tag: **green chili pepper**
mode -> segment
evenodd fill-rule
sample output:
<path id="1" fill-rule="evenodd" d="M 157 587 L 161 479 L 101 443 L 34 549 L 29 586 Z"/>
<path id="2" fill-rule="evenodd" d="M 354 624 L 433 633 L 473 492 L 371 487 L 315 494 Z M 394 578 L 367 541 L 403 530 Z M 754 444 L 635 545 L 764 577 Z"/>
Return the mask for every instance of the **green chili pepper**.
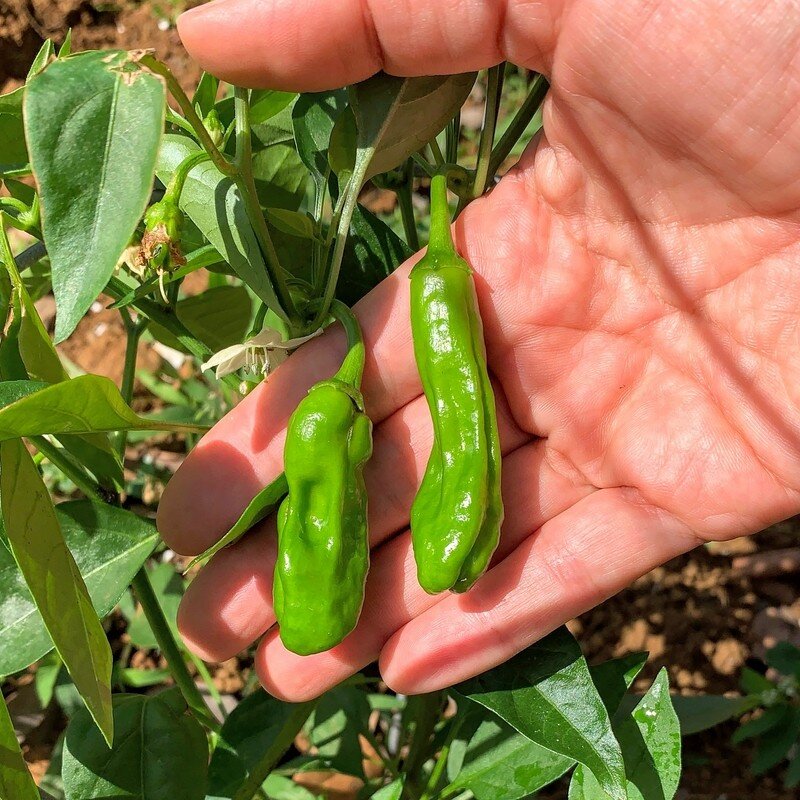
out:
<path id="1" fill-rule="evenodd" d="M 434 441 L 426 471 L 411 510 L 411 530 L 419 583 L 425 591 L 433 594 L 450 589 L 459 593 L 468 590 L 486 569 L 498 542 L 503 513 L 500 484 L 501 458 L 494 397 L 487 369 L 482 327 L 470 265 L 456 253 L 450 228 L 446 175 L 434 176 L 431 188 L 431 234 L 426 254 L 411 270 L 411 320 L 415 357 L 433 421 Z"/>
<path id="2" fill-rule="evenodd" d="M 335 647 L 356 625 L 363 603 L 365 582 L 369 564 L 369 548 L 367 524 L 367 496 L 362 469 L 372 453 L 372 425 L 364 410 L 360 386 L 364 360 L 364 344 L 355 318 L 344 304 L 335 301 L 331 312 L 344 324 L 350 349 L 337 375 L 313 386 L 289 419 L 283 461 L 289 492 L 278 513 L 278 554 L 275 569 L 273 599 L 282 641 L 288 649 L 303 656 Z"/>

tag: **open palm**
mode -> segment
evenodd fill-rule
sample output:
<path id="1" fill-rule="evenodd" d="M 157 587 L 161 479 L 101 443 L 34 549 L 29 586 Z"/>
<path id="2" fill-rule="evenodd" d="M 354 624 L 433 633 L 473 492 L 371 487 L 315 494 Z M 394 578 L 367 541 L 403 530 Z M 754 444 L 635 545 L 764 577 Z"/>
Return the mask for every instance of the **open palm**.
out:
<path id="1" fill-rule="evenodd" d="M 543 133 L 490 195 L 472 204 L 457 224 L 458 246 L 474 267 L 498 403 L 504 456 L 503 489 L 507 512 L 502 540 L 492 568 L 467 595 L 427 596 L 417 585 L 406 522 L 432 441 L 429 417 L 414 363 L 408 321 L 408 266 L 402 268 L 356 306 L 369 346 L 364 392 L 375 427 L 375 454 L 367 470 L 373 559 L 362 620 L 355 632 L 331 652 L 300 658 L 281 647 L 271 607 L 274 521 L 216 557 L 191 585 L 181 609 L 180 628 L 190 646 L 208 659 L 227 658 L 261 636 L 257 669 L 267 690 L 290 701 L 312 698 L 379 656 L 383 677 L 397 692 L 431 691 L 490 668 L 657 565 L 705 540 L 739 536 L 800 511 L 800 281 L 796 278 L 800 239 L 800 10 L 793 2 L 643 0 L 620 2 L 604 0 L 397 2 L 390 0 L 310 0 L 305 3 L 222 0 L 183 18 L 180 29 L 187 46 L 209 70 L 239 83 L 305 90 L 327 88 L 364 78 L 381 67 L 397 75 L 458 72 L 507 60 L 544 72 L 552 80 Z M 166 540 L 181 553 L 199 553 L 226 530 L 254 494 L 280 471 L 285 421 L 311 382 L 333 372 L 343 352 L 342 337 L 334 330 L 305 346 L 204 438 L 169 485 L 159 511 L 159 526 Z"/>

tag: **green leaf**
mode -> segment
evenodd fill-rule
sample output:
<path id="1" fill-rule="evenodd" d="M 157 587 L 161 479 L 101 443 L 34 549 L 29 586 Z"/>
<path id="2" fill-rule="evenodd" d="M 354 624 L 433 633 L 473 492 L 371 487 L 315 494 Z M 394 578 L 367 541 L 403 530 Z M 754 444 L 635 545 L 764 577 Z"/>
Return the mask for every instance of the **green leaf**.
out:
<path id="1" fill-rule="evenodd" d="M 355 117 L 351 107 L 346 107 L 336 120 L 335 124 L 330 137 L 330 146 L 328 152 L 328 161 L 330 168 L 338 178 L 342 187 L 355 168 L 358 135 Z"/>
<path id="2" fill-rule="evenodd" d="M 786 788 L 794 788 L 800 785 L 800 747 L 797 752 L 791 760 L 784 777 L 784 784 Z"/>
<path id="3" fill-rule="evenodd" d="M 245 698 L 231 713 L 223 725 L 219 742 L 213 753 L 209 769 L 207 800 L 229 800 L 263 756 L 280 738 L 282 734 L 296 716 L 303 711 L 305 705 L 284 703 L 259 690 Z"/>
<path id="4" fill-rule="evenodd" d="M 788 757 L 792 749 L 800 740 L 800 708 L 787 707 L 787 713 L 782 724 L 762 734 L 758 741 L 751 769 L 753 775 L 761 775 L 776 766 L 784 759 Z"/>
<path id="5" fill-rule="evenodd" d="M 368 728 L 370 709 L 366 694 L 355 686 L 345 684 L 330 690 L 322 696 L 315 709 L 310 731 L 311 742 L 317 749 L 319 756 L 327 761 L 331 768 L 337 771 L 363 778 L 363 757 L 359 737 Z"/>
<path id="6" fill-rule="evenodd" d="M 800 679 L 800 649 L 796 647 L 786 640 L 785 642 L 780 642 L 767 651 L 765 659 L 768 665 L 784 675 L 789 676 L 794 676 Z"/>
<path id="7" fill-rule="evenodd" d="M 59 675 L 63 668 L 63 662 L 56 652 L 51 652 L 41 660 L 37 666 L 35 677 L 35 691 L 41 707 L 45 710 L 52 700 Z"/>
<path id="8" fill-rule="evenodd" d="M 63 775 L 66 800 L 166 800 L 203 800 L 207 770 L 208 747 L 204 730 L 196 719 L 187 713 L 187 706 L 178 689 L 174 688 L 149 697 L 141 695 L 115 695 L 113 711 L 117 735 L 113 748 L 106 747 L 84 713 L 75 714 L 67 729 L 63 759 Z"/>
<path id="9" fill-rule="evenodd" d="M 40 48 L 30 67 L 27 77 L 27 82 L 30 83 L 31 79 L 44 69 L 48 63 L 55 55 L 55 48 L 53 42 L 48 38 Z"/>
<path id="10" fill-rule="evenodd" d="M 101 618 L 111 612 L 136 573 L 157 544 L 159 535 L 151 522 L 125 510 L 88 500 L 60 503 L 56 508 L 56 515 L 66 543 L 85 582 L 93 607 Z M 54 646 L 15 561 L 8 550 L 0 545 L 0 674 L 12 674 L 20 671 L 44 656 Z"/>
<path id="11" fill-rule="evenodd" d="M 5 533 L 16 561 L 56 648 L 105 739 L 111 741 L 113 734 L 110 681 L 112 658 L 110 647 L 74 558 L 65 543 L 57 516 L 46 487 L 30 455 L 21 440 L 14 439 L 0 444 L 0 495 Z"/>
<path id="12" fill-rule="evenodd" d="M 623 758 L 611 728 L 609 716 L 595 687 L 587 664 L 576 641 L 565 628 L 560 628 L 504 664 L 455 688 L 456 692 L 488 708 L 529 739 L 553 751 L 584 764 L 597 775 L 603 788 L 613 799 L 625 800 L 625 783 Z"/>
<path id="13" fill-rule="evenodd" d="M 742 688 L 746 693 L 756 695 L 766 692 L 774 691 L 775 687 L 774 684 L 761 674 L 750 668 L 743 667 L 740 678 L 740 684 Z"/>
<path id="14" fill-rule="evenodd" d="M 244 286 L 225 285 L 208 289 L 201 293 L 179 301 L 176 308 L 177 317 L 193 335 L 213 351 L 217 351 L 242 341 L 247 334 L 252 313 L 252 298 Z"/>
<path id="15" fill-rule="evenodd" d="M 405 776 L 401 776 L 372 794 L 372 800 L 398 800 L 402 797 L 405 780 Z"/>
<path id="16" fill-rule="evenodd" d="M 292 111 L 293 132 L 298 154 L 311 173 L 320 188 L 324 183 L 328 172 L 328 149 L 335 122 L 346 105 L 347 97 L 345 89 L 326 92 L 302 94 L 297 100 Z"/>
<path id="17" fill-rule="evenodd" d="M 184 583 L 182 577 L 170 563 L 161 563 L 148 570 L 154 592 L 175 638 L 180 643 L 181 639 L 177 627 L 177 613 L 184 591 Z M 158 649 L 158 642 L 141 608 L 138 608 L 134 614 L 129 618 L 128 634 L 133 644 L 142 649 Z"/>
<path id="18" fill-rule="evenodd" d="M 0 798 L 8 798 L 8 800 L 39 800 L 39 793 L 22 755 L 8 710 L 1 694 L 0 697 Z"/>
<path id="19" fill-rule="evenodd" d="M 268 278 L 267 269 L 255 234 L 250 224 L 242 198 L 233 181 L 223 176 L 211 162 L 203 162 L 190 171 L 180 198 L 180 206 L 208 240 L 230 265 L 234 271 L 260 299 L 273 309 L 280 307 Z M 157 177 L 166 185 L 178 165 L 188 156 L 201 148 L 192 140 L 184 135 L 164 135 L 156 169 Z"/>
<path id="20" fill-rule="evenodd" d="M 369 166 L 364 173 L 363 180 L 396 167 L 421 148 L 443 129 L 468 97 L 476 77 L 475 73 L 445 76 L 401 78 L 380 73 L 349 88 L 350 102 L 354 112 L 358 130 L 358 160 L 368 162 Z"/>
<path id="21" fill-rule="evenodd" d="M 144 688 L 162 684 L 171 678 L 170 670 L 166 668 L 145 669 L 127 668 L 116 669 L 116 664 L 115 669 L 112 674 L 112 680 L 123 684 L 131 688 Z"/>
<path id="22" fill-rule="evenodd" d="M 162 80 L 140 68 L 130 53 L 92 51 L 55 61 L 31 80 L 25 92 L 25 128 L 33 170 L 39 186 L 42 208 L 43 233 L 51 261 L 53 288 L 57 306 L 56 342 L 66 338 L 106 284 L 131 237 L 148 203 L 165 114 L 165 90 Z"/>
<path id="23" fill-rule="evenodd" d="M 260 125 L 275 117 L 287 108 L 298 97 L 297 93 L 274 90 L 257 90 L 251 93 L 250 116 L 251 125 L 256 127 L 257 134 Z"/>
<path id="24" fill-rule="evenodd" d="M 679 722 L 671 703 L 666 670 L 662 669 L 651 687 L 631 714 L 614 725 L 625 759 L 628 797 L 632 800 L 671 800 L 677 791 L 681 769 L 681 746 Z M 606 795 L 593 774 L 583 766 L 578 766 L 573 775 L 569 791 L 569 800 L 605 800 Z"/>
<path id="25" fill-rule="evenodd" d="M 0 96 L 0 177 L 27 174 L 30 170 L 28 163 L 28 149 L 25 145 L 25 126 L 22 120 L 22 98 L 23 86 L 9 94 Z M 17 100 L 20 104 L 20 113 L 15 113 L 14 105 Z"/>
<path id="26" fill-rule="evenodd" d="M 254 526 L 272 513 L 277 507 L 288 492 L 288 487 L 284 473 L 281 474 L 257 494 L 245 509 L 229 531 L 217 542 L 192 560 L 186 568 L 187 571 L 197 564 L 204 564 L 220 550 L 235 542 Z"/>
<path id="27" fill-rule="evenodd" d="M 275 774 L 273 773 L 267 777 L 261 787 L 268 800 L 315 800 L 316 796 L 307 789 L 286 776 Z"/>
<path id="28" fill-rule="evenodd" d="M 452 747 L 448 761 L 448 775 L 452 781 L 447 791 L 470 789 L 478 800 L 517 800 L 535 792 L 560 777 L 575 764 L 574 760 L 552 752 L 519 733 L 482 706 L 470 702 L 458 739 L 463 741 L 463 747 Z M 646 661 L 646 653 L 635 653 L 624 657 L 611 660 L 590 668 L 591 677 L 609 714 L 613 714 Z"/>
<path id="29" fill-rule="evenodd" d="M 219 86 L 219 80 L 214 76 L 209 73 L 204 71 L 199 80 L 194 94 L 192 98 L 192 103 L 201 118 L 204 119 L 215 105 Z"/>
<path id="30" fill-rule="evenodd" d="M 457 776 L 447 788 L 448 795 L 467 790 L 471 791 L 477 800 L 518 800 L 532 794 L 556 780 L 568 771 L 576 763 L 573 759 L 553 752 L 532 741 L 518 732 L 495 716 L 478 706 L 469 711 L 460 735 L 468 735 L 462 766 L 448 764 L 448 772 L 457 772 Z"/>
<path id="31" fill-rule="evenodd" d="M 190 425 L 167 424 L 138 416 L 125 404 L 115 384 L 108 379 L 95 375 L 84 375 L 62 383 L 51 385 L 30 381 L 7 381 L 0 384 L 0 441 L 23 436 L 34 436 L 48 434 L 82 434 L 103 431 L 128 430 L 179 430 L 193 432 L 203 429 Z"/>
<path id="32" fill-rule="evenodd" d="M 739 744 L 746 740 L 761 736 L 774 729 L 785 726 L 789 716 L 789 707 L 785 705 L 779 705 L 766 709 L 758 716 L 741 725 L 733 734 L 732 739 L 733 744 Z"/>
<path id="33" fill-rule="evenodd" d="M 351 306 L 365 295 L 414 253 L 411 249 L 387 224 L 358 203 L 351 220 L 350 233 L 346 246 L 336 292 L 338 298 Z"/>
<path id="34" fill-rule="evenodd" d="M 752 707 L 752 701 L 748 698 L 731 698 L 715 695 L 701 695 L 691 696 L 675 695 L 671 699 L 680 723 L 682 736 L 688 736 L 711 728 L 721 723 L 740 715 Z"/>
<path id="35" fill-rule="evenodd" d="M 72 28 L 69 28 L 66 34 L 63 42 L 61 46 L 58 51 L 58 57 L 61 58 L 69 56 L 71 54 L 72 46 Z"/>

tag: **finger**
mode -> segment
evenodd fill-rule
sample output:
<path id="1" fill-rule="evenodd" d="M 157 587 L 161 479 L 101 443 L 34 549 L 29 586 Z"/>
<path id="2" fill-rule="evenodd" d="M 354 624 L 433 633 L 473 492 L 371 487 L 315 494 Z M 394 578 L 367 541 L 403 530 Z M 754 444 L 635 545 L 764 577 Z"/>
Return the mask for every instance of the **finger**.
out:
<path id="1" fill-rule="evenodd" d="M 275 524 L 272 518 L 247 536 L 241 542 L 220 552 L 190 584 L 180 607 L 179 628 L 184 639 L 193 651 L 207 660 L 223 660 L 242 650 L 264 633 L 275 622 L 271 599 L 271 589 L 275 552 Z M 422 476 L 432 439 L 432 428 L 424 397 L 420 397 L 377 427 L 375 438 L 375 454 L 369 463 L 365 476 L 370 499 L 369 518 L 371 547 L 376 546 L 407 526 L 410 506 Z M 496 390 L 501 443 L 506 453 L 520 446 L 528 438 L 512 424 L 503 396 Z"/>
<path id="2" fill-rule="evenodd" d="M 553 49 L 556 10 L 564 0 L 534 4 L 512 0 L 489 3 L 479 0 L 450 0 L 433 4 L 424 0 L 303 0 L 218 0 L 183 13 L 178 22 L 179 33 L 186 48 L 205 69 L 235 84 L 306 91 L 335 88 L 366 78 L 381 69 L 401 76 L 448 74 L 481 69 L 507 59 L 523 66 L 541 70 L 546 55 Z"/>
<path id="3" fill-rule="evenodd" d="M 167 485 L 159 506 L 157 524 L 162 537 L 177 552 L 191 554 L 202 552 L 228 530 L 257 492 L 280 473 L 286 424 L 290 415 L 312 384 L 331 375 L 338 369 L 345 351 L 344 335 L 338 325 L 332 330 L 306 344 L 219 422 L 196 446 Z M 421 387 L 413 356 L 408 316 L 408 274 L 411 264 L 406 264 L 381 283 L 355 309 L 363 330 L 367 354 L 362 388 L 369 415 L 377 423 L 421 394 Z"/>
<path id="4" fill-rule="evenodd" d="M 398 630 L 383 648 L 380 659 L 381 674 L 393 690 L 404 693 L 426 692 L 452 685 L 496 666 L 577 615 L 597 605 L 652 568 L 698 545 L 697 539 L 687 527 L 671 515 L 642 501 L 633 489 L 604 489 L 592 494 L 547 523 L 493 569 L 465 596 L 451 595 Z"/>
<path id="5" fill-rule="evenodd" d="M 391 540 L 375 551 L 368 579 L 364 608 L 357 629 L 339 645 L 328 652 L 306 657 L 296 656 L 283 647 L 276 629 L 270 630 L 263 639 L 256 656 L 256 667 L 262 684 L 273 695 L 289 701 L 299 701 L 317 696 L 377 658 L 384 644 L 392 634 L 418 615 L 442 602 L 449 595 L 429 596 L 418 585 L 410 537 L 407 533 Z M 497 557 L 501 558 L 519 544 L 533 527 L 539 526 L 593 491 L 592 487 L 576 483 L 553 468 L 545 442 L 541 440 L 523 446 L 504 459 L 503 491 L 507 501 L 507 513 Z"/>

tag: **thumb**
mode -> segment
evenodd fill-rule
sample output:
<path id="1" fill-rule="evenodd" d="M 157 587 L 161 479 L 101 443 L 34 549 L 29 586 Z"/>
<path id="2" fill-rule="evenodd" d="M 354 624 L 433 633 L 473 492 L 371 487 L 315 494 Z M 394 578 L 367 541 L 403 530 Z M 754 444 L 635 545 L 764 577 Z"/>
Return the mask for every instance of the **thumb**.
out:
<path id="1" fill-rule="evenodd" d="M 208 71 L 232 83 L 252 87 L 266 87 L 298 91 L 314 91 L 335 88 L 367 78 L 379 70 L 403 76 L 457 73 L 480 69 L 507 59 L 521 66 L 545 72 L 554 47 L 557 19 L 566 0 L 427 0 L 217 0 L 184 13 L 178 20 L 178 30 L 189 53 Z"/>

